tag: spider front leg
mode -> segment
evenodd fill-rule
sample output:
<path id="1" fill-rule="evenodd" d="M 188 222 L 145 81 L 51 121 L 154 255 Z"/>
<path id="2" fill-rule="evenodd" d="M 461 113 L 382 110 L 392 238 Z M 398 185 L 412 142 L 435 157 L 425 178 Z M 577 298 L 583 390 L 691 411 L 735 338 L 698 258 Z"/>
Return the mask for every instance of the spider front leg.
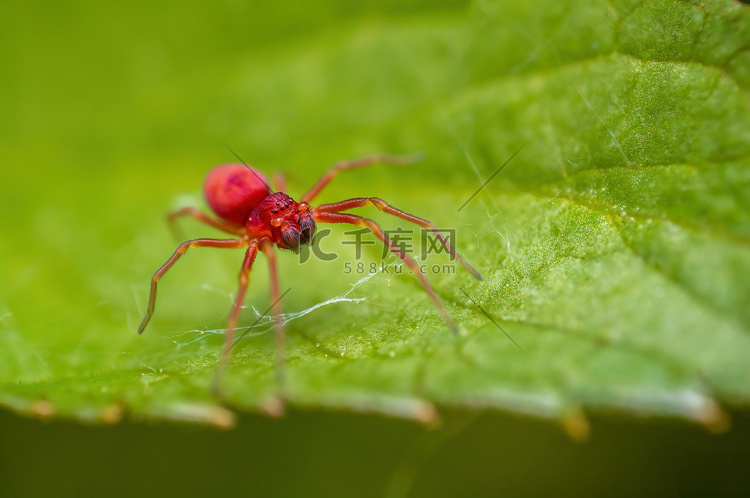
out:
<path id="1" fill-rule="evenodd" d="M 243 262 L 239 276 L 239 285 L 234 304 L 230 313 L 225 334 L 223 352 L 220 358 L 218 368 L 213 381 L 212 390 L 218 397 L 221 397 L 220 383 L 233 345 L 235 332 L 241 311 L 249 281 L 250 273 L 258 251 L 258 245 L 257 241 L 253 240 L 249 244 Z"/>
<path id="2" fill-rule="evenodd" d="M 416 261 L 407 254 L 399 247 L 392 242 L 383 232 L 379 225 L 372 220 L 356 215 L 345 213 L 320 212 L 318 209 L 313 209 L 313 215 L 316 221 L 327 223 L 345 223 L 368 228 L 378 238 L 409 267 L 419 280 L 424 289 L 430 297 L 442 315 L 444 320 L 450 327 L 454 333 L 458 332 L 458 328 L 450 316 L 445 309 L 443 304 L 431 286 L 422 273 Z"/>
<path id="3" fill-rule="evenodd" d="M 404 157 L 388 155 L 376 155 L 350 161 L 342 161 L 337 163 L 302 197 L 301 202 L 310 202 L 314 197 L 318 195 L 323 188 L 340 172 L 344 170 L 355 169 L 369 166 L 380 163 L 395 165 L 406 165 L 411 164 L 421 159 L 421 155 L 417 156 L 408 156 Z"/>
<path id="4" fill-rule="evenodd" d="M 250 242 L 244 258 L 239 277 L 239 285 L 234 304 L 228 320 L 225 336 L 224 346 L 222 358 L 225 361 L 231 350 L 234 337 L 234 333 L 238 322 L 247 288 L 249 283 L 250 272 L 258 251 L 258 243 L 254 240 Z"/>
<path id="5" fill-rule="evenodd" d="M 146 314 L 143 319 L 138 329 L 138 333 L 141 334 L 149 322 L 154 311 L 157 288 L 157 283 L 164 275 L 189 248 L 194 247 L 238 248 L 248 245 L 246 240 L 230 239 L 193 239 L 180 244 L 168 261 L 154 273 L 151 280 L 150 295 Z"/>
<path id="6" fill-rule="evenodd" d="M 481 276 L 456 250 L 436 227 L 430 222 L 426 220 L 412 215 L 398 209 L 390 205 L 382 199 L 372 197 L 370 198 L 356 198 L 343 201 L 337 203 L 320 205 L 314 209 L 314 212 L 318 212 L 337 213 L 351 209 L 373 205 L 379 210 L 410 222 L 427 229 L 431 231 L 449 253 L 454 258 L 472 275 L 479 280 L 483 280 Z"/>
<path id="7" fill-rule="evenodd" d="M 285 379 L 285 335 L 283 317 L 283 312 L 281 302 L 282 295 L 280 292 L 277 263 L 276 255 L 274 251 L 274 244 L 265 239 L 261 245 L 261 249 L 267 257 L 269 264 L 270 290 L 270 301 L 272 305 L 273 319 L 275 331 L 276 367 L 276 380 L 280 396 L 282 400 L 286 397 L 284 395 Z"/>

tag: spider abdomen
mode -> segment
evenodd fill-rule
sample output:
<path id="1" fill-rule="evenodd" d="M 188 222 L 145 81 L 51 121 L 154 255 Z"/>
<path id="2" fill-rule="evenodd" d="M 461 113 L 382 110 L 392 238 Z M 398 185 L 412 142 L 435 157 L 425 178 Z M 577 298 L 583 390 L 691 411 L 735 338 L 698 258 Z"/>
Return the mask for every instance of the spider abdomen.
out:
<path id="1" fill-rule="evenodd" d="M 238 225 L 244 225 L 252 212 L 264 198 L 271 194 L 266 177 L 261 172 L 254 168 L 240 164 L 225 164 L 212 169 L 206 176 L 203 187 L 205 198 L 211 209 L 218 217 Z"/>

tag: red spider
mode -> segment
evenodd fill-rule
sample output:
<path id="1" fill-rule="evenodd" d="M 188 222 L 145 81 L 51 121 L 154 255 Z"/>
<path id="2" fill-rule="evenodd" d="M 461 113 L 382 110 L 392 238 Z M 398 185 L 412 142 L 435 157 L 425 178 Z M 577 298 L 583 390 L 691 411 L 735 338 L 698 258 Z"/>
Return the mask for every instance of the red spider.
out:
<path id="1" fill-rule="evenodd" d="M 273 193 L 263 173 L 247 165 L 231 164 L 219 166 L 209 172 L 204 183 L 204 194 L 209 205 L 219 220 L 212 218 L 195 208 L 187 206 L 168 215 L 170 223 L 180 216 L 190 216 L 199 221 L 238 237 L 233 239 L 193 239 L 182 243 L 164 265 L 157 270 L 152 277 L 147 312 L 138 329 L 139 335 L 145 329 L 154 311 L 158 281 L 190 247 L 247 248 L 239 277 L 239 288 L 228 320 L 223 357 L 227 356 L 231 347 L 248 283 L 252 265 L 260 248 L 269 260 L 271 296 L 275 318 L 278 361 L 283 363 L 284 332 L 282 327 L 279 286 L 274 246 L 298 252 L 300 245 L 311 243 L 316 229 L 316 222 L 350 224 L 368 228 L 406 264 L 416 276 L 450 327 L 455 331 L 456 326 L 415 261 L 385 235 L 378 224 L 367 218 L 342 212 L 354 208 L 372 205 L 381 210 L 430 230 L 453 257 L 457 259 L 469 273 L 481 281 L 481 275 L 462 258 L 432 223 L 404 212 L 375 197 L 355 198 L 312 208 L 309 203 L 340 171 L 364 167 L 377 163 L 404 164 L 410 160 L 391 156 L 372 156 L 358 160 L 336 163 L 298 203 L 281 191 L 285 190 L 282 177 L 275 178 L 279 191 Z"/>

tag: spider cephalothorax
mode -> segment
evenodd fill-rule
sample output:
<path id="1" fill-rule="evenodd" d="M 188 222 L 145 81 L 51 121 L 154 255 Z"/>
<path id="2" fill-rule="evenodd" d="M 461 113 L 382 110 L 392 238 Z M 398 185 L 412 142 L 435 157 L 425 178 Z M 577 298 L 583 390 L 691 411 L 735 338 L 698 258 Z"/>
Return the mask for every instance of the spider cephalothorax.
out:
<path id="1" fill-rule="evenodd" d="M 309 206 L 306 202 L 298 203 L 286 194 L 281 192 L 274 192 L 263 199 L 251 213 L 247 222 L 248 233 L 258 234 L 256 236 L 265 236 L 272 240 L 282 249 L 288 249 L 298 253 L 300 245 L 311 243 L 315 231 L 316 225 Z"/>

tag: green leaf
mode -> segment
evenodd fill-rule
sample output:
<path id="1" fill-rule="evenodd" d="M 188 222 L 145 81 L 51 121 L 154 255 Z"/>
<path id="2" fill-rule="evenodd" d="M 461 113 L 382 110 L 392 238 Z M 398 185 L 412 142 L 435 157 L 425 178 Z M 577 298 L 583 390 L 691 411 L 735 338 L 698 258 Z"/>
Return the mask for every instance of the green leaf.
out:
<path id="1" fill-rule="evenodd" d="M 445 254 L 432 254 L 425 260 L 426 275 L 461 329 L 454 336 L 414 276 L 375 245 L 365 245 L 361 260 L 338 227 L 319 246 L 338 258 L 304 262 L 290 253 L 279 254 L 287 337 L 284 389 L 291 406 L 370 411 L 429 421 L 440 407 L 494 408 L 561 420 L 573 435 L 585 434 L 587 410 L 682 417 L 720 429 L 726 421 L 722 407 L 743 408 L 750 399 L 750 97 L 750 8 L 738 2 L 544 2 L 517 3 L 479 1 L 469 8 L 458 2 L 370 6 L 328 2 L 313 13 L 288 8 L 255 13 L 233 4 L 176 17 L 168 7 L 89 6 L 79 10 L 3 6 L 1 27 L 11 41 L 1 49 L 4 122 L 0 126 L 5 179 L 0 186 L 6 235 L 0 243 L 0 403 L 21 413 L 113 422 L 126 415 L 231 425 L 234 410 L 267 410 L 278 391 L 273 334 L 266 319 L 237 345 L 222 381 L 222 401 L 210 392 L 243 253 L 192 248 L 161 282 L 155 317 L 142 337 L 135 333 L 146 303 L 149 277 L 176 247 L 162 216 L 177 205 L 202 205 L 199 190 L 203 175 L 212 165 L 235 160 L 222 141 L 265 172 L 285 171 L 291 196 L 298 198 L 337 160 L 377 153 L 426 153 L 425 161 L 409 167 L 382 166 L 340 174 L 319 198 L 320 203 L 370 195 L 456 231 L 457 248 L 485 277 L 478 283 Z M 248 328 L 269 303 L 267 263 L 258 257 L 241 323 Z M 369 208 L 357 212 L 376 219 L 389 229 L 414 227 Z M 213 231 L 188 220 L 180 225 L 186 237 L 217 236 Z M 521 146 L 519 154 L 493 178 L 498 169 Z"/>

